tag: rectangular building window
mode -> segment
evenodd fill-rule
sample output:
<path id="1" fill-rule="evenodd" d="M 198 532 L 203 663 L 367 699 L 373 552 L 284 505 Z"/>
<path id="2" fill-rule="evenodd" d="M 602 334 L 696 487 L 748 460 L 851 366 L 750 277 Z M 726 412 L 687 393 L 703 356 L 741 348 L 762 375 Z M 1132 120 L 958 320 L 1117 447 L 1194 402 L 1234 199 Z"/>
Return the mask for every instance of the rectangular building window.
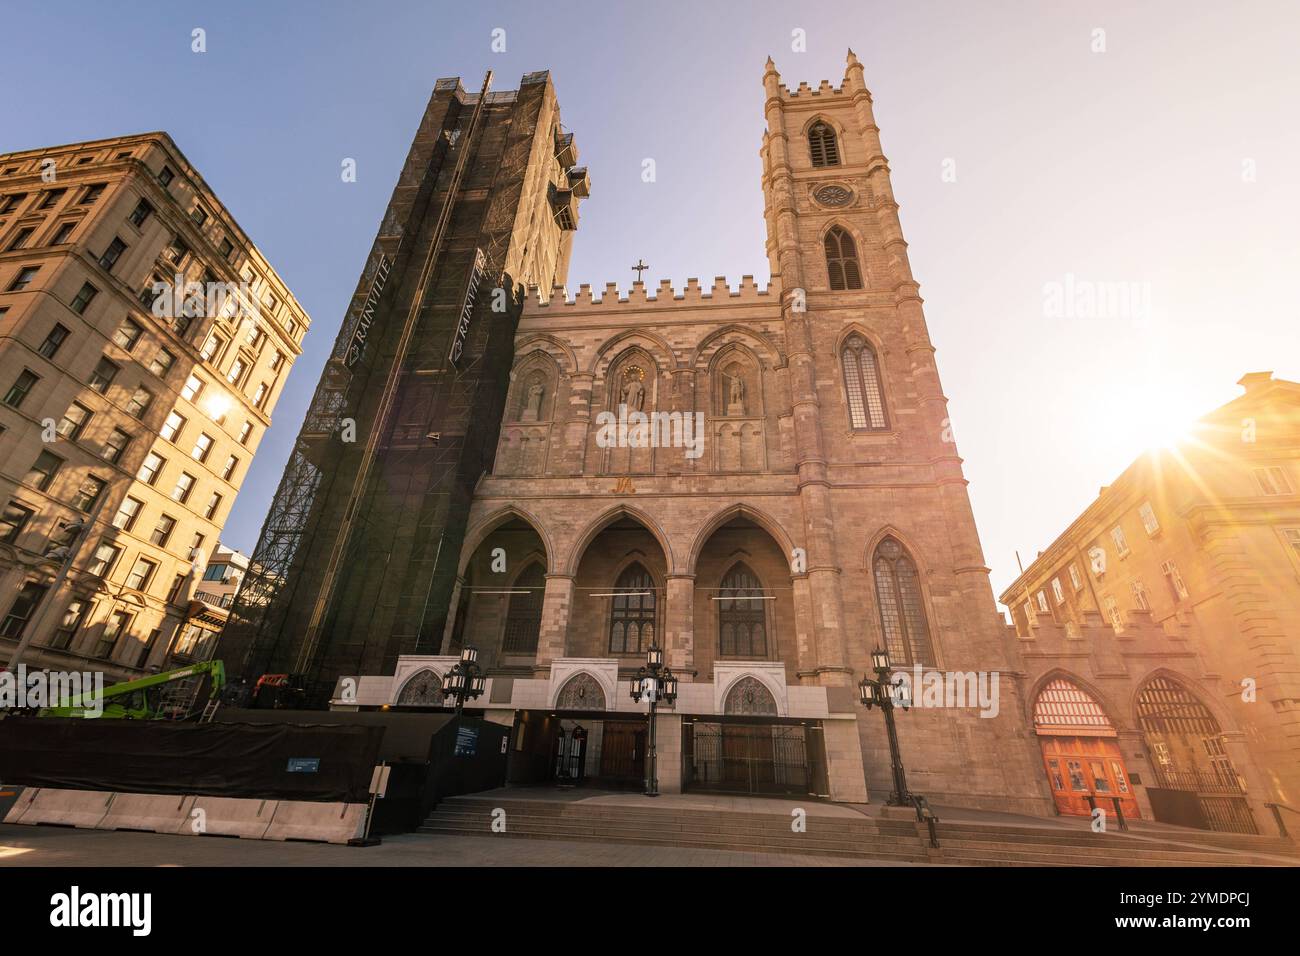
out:
<path id="1" fill-rule="evenodd" d="M 1150 602 L 1145 588 L 1143 582 L 1139 579 L 1135 579 L 1131 584 L 1132 591 L 1137 608 L 1144 611 L 1150 611 Z"/>
<path id="2" fill-rule="evenodd" d="M 135 526 L 143 507 L 143 502 L 133 497 L 126 497 L 123 501 L 112 522 L 114 527 L 124 531 L 130 532 Z"/>
<path id="3" fill-rule="evenodd" d="M 89 305 L 98 294 L 98 289 L 88 282 L 83 284 L 79 291 L 72 301 L 70 307 L 73 312 L 79 315 L 84 315 Z"/>
<path id="4" fill-rule="evenodd" d="M 50 647 L 57 650 L 65 650 L 70 647 L 76 634 L 84 622 L 89 602 L 79 598 L 75 598 L 68 603 L 57 628 L 50 642 Z"/>
<path id="5" fill-rule="evenodd" d="M 129 414 L 138 419 L 141 419 L 151 404 L 154 396 L 149 390 L 142 387 L 138 387 L 133 394 L 126 407 Z"/>
<path id="6" fill-rule="evenodd" d="M 38 348 L 38 352 L 46 359 L 53 359 L 59 348 L 67 338 L 70 330 L 57 322 Z"/>
<path id="7" fill-rule="evenodd" d="M 155 563 L 142 557 L 137 560 L 126 580 L 126 587 L 130 589 L 143 592 L 147 590 L 157 566 Z"/>
<path id="8" fill-rule="evenodd" d="M 62 222 L 51 239 L 51 245 L 60 245 L 68 243 L 76 227 L 76 222 Z"/>
<path id="9" fill-rule="evenodd" d="M 1254 470 L 1255 476 L 1263 495 L 1288 495 L 1293 493 L 1293 486 L 1285 469 L 1279 465 Z"/>
<path id="10" fill-rule="evenodd" d="M 111 659 L 115 649 L 122 638 L 128 636 L 132 617 L 125 611 L 114 611 L 108 619 L 92 653 L 93 657 L 104 659 Z"/>
<path id="11" fill-rule="evenodd" d="M 13 292 L 25 290 L 34 279 L 40 268 L 39 266 L 26 266 L 21 268 L 12 282 L 6 291 Z"/>
<path id="12" fill-rule="evenodd" d="M 132 439 L 130 434 L 121 429 L 115 428 L 105 440 L 101 453 L 101 457 L 110 462 L 115 464 L 120 462 Z"/>
<path id="13" fill-rule="evenodd" d="M 98 184 L 92 184 L 88 186 L 80 201 L 81 205 L 89 205 L 95 203 L 103 192 L 107 184 L 100 183 Z"/>
<path id="14" fill-rule="evenodd" d="M 1064 604 L 1065 599 L 1063 589 L 1059 577 L 1052 579 L 1051 584 L 1052 592 L 1057 604 Z"/>
<path id="15" fill-rule="evenodd" d="M 1162 565 L 1162 572 L 1169 587 L 1175 603 L 1190 596 L 1176 565 L 1171 561 L 1165 561 Z"/>
<path id="16" fill-rule="evenodd" d="M 162 514 L 150 535 L 149 542 L 160 547 L 165 547 L 170 539 L 176 525 L 176 519 L 166 514 Z"/>
<path id="17" fill-rule="evenodd" d="M 237 467 L 239 463 L 239 459 L 236 456 L 232 455 L 228 457 L 222 470 L 221 477 L 228 482 L 232 482 Z"/>
<path id="18" fill-rule="evenodd" d="M 39 606 L 48 589 L 46 585 L 31 581 L 24 584 L 11 605 L 8 613 L 0 624 L 0 637 L 15 639 L 21 638 L 30 620 Z"/>
<path id="19" fill-rule="evenodd" d="M 15 193 L 5 196 L 0 202 L 0 214 L 7 214 L 16 211 L 26 197 L 27 193 Z"/>
<path id="20" fill-rule="evenodd" d="M 1122 557 L 1129 553 L 1129 549 L 1125 535 L 1121 527 L 1117 525 L 1110 532 L 1112 538 L 1116 546 L 1118 555 Z"/>
<path id="21" fill-rule="evenodd" d="M 208 520 L 215 520 L 219 508 L 224 497 L 219 493 L 213 492 L 205 508 L 204 516 Z"/>
<path id="22" fill-rule="evenodd" d="M 105 541 L 100 544 L 95 551 L 87 568 L 89 574 L 99 577 L 105 577 L 110 573 L 121 553 L 121 549 Z"/>
<path id="23" fill-rule="evenodd" d="M 113 342 L 127 352 L 131 352 L 139 341 L 143 332 L 142 327 L 128 317 L 118 326 L 113 335 Z"/>
<path id="24" fill-rule="evenodd" d="M 101 358 L 92 372 L 88 383 L 90 388 L 97 393 L 105 394 L 121 368 L 105 357 Z"/>
<path id="25" fill-rule="evenodd" d="M 1103 598 L 1103 604 L 1105 612 L 1112 626 L 1116 633 L 1122 633 L 1124 629 L 1124 623 L 1122 614 L 1114 597 L 1108 595 Z"/>
<path id="26" fill-rule="evenodd" d="M 165 464 L 165 459 L 161 458 L 157 453 L 150 452 L 143 463 L 137 476 L 138 479 L 150 485 L 154 484 L 162 468 Z"/>
<path id="27" fill-rule="evenodd" d="M 23 227 L 18 230 L 5 248 L 5 251 L 13 251 L 21 249 L 34 232 L 34 227 Z"/>
<path id="28" fill-rule="evenodd" d="M 191 457 L 200 462 L 206 462 L 212 448 L 214 440 L 211 436 L 206 433 L 200 433 L 191 452 Z"/>
<path id="29" fill-rule="evenodd" d="M 180 503 L 186 503 L 192 492 L 196 478 L 188 473 L 182 472 L 178 479 L 171 495 L 173 499 Z"/>
<path id="30" fill-rule="evenodd" d="M 136 227 L 142 226 L 152 213 L 154 211 L 152 206 L 146 199 L 141 199 L 128 217 L 129 222 Z"/>
<path id="31" fill-rule="evenodd" d="M 194 375 L 190 375 L 181 390 L 181 396 L 188 401 L 192 402 L 196 402 L 204 387 L 203 381 Z"/>
<path id="32" fill-rule="evenodd" d="M 79 403 L 73 401 L 56 427 L 57 434 L 70 441 L 76 441 L 84 431 L 92 416 L 92 411 Z"/>
<path id="33" fill-rule="evenodd" d="M 127 244 L 119 237 L 114 237 L 105 251 L 100 257 L 98 261 L 100 266 L 107 271 L 111 272 L 113 267 L 127 248 Z"/>
<path id="34" fill-rule="evenodd" d="M 39 454 L 35 462 L 25 477 L 25 481 L 43 491 L 47 491 L 64 462 L 62 458 L 47 450 L 43 450 Z"/>
<path id="35" fill-rule="evenodd" d="M 24 369 L 17 377 L 6 393 L 3 400 L 4 404 L 16 409 L 20 408 L 32 389 L 40 380 L 40 376 L 28 369 Z"/>
<path id="36" fill-rule="evenodd" d="M 68 191 L 63 188 L 48 191 L 44 194 L 37 209 L 43 210 L 53 208 Z"/>
<path id="37" fill-rule="evenodd" d="M 149 366 L 149 371 L 154 375 L 161 378 L 165 376 L 174 363 L 174 355 L 165 349 L 160 349 L 151 362 Z"/>
<path id="38" fill-rule="evenodd" d="M 73 497 L 71 503 L 74 508 L 86 513 L 91 511 L 103 492 L 107 484 L 105 480 L 92 475 L 85 478 Z"/>
<path id="39" fill-rule="evenodd" d="M 166 603 L 171 604 L 175 604 L 180 595 L 186 581 L 187 576 L 181 572 L 175 575 L 166 597 Z"/>
<path id="40" fill-rule="evenodd" d="M 33 515 L 34 511 L 11 499 L 0 516 L 0 542 L 11 543 L 15 542 L 23 531 Z"/>
<path id="41" fill-rule="evenodd" d="M 164 166 L 158 175 L 159 181 L 163 187 L 167 187 L 174 178 L 174 172 L 170 167 Z"/>
<path id="42" fill-rule="evenodd" d="M 249 439 L 252 433 L 253 425 L 251 421 L 245 421 L 242 426 L 239 433 L 238 440 L 241 445 L 247 445 Z"/>
<path id="43" fill-rule="evenodd" d="M 187 420 L 177 412 L 173 410 L 169 414 L 160 431 L 161 437 L 170 442 L 175 442 L 182 431 Z"/>
<path id="44" fill-rule="evenodd" d="M 1154 512 L 1153 508 L 1149 502 L 1145 502 L 1139 507 L 1139 512 L 1143 525 L 1144 529 L 1149 536 L 1155 535 L 1160 529 L 1159 523 Z"/>

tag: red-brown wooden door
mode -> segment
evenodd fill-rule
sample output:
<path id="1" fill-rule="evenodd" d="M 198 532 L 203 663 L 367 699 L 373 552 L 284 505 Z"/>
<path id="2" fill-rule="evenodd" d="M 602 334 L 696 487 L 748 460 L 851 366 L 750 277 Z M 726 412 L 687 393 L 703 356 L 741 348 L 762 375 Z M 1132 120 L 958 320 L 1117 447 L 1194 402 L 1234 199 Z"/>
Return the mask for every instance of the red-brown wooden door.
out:
<path id="1" fill-rule="evenodd" d="M 1092 813 L 1087 797 L 1092 796 L 1096 805 L 1110 813 L 1114 812 L 1113 798 L 1118 797 L 1125 817 L 1136 819 L 1140 815 L 1118 744 L 1114 738 L 1099 737 L 1039 736 L 1045 767 L 1058 811 L 1066 815 L 1088 816 Z"/>

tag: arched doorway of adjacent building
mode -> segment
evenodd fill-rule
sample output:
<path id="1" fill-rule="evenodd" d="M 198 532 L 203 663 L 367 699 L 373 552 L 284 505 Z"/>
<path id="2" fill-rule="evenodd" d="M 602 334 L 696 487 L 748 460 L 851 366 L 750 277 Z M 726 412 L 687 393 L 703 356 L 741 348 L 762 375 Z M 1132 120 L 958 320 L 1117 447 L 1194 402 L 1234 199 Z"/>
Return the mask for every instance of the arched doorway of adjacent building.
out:
<path id="1" fill-rule="evenodd" d="M 1064 815 L 1088 816 L 1097 805 L 1111 814 L 1116 798 L 1126 818 L 1138 818 L 1139 811 L 1113 724 L 1101 706 L 1090 694 L 1068 679 L 1058 677 L 1049 681 L 1038 694 L 1034 706 L 1034 724 L 1043 755 L 1044 766 L 1058 812 Z"/>
<path id="2" fill-rule="evenodd" d="M 1137 715 L 1157 785 L 1147 789 L 1157 819 L 1219 831 L 1248 833 L 1258 832 L 1246 799 L 1244 784 L 1226 751 L 1221 726 L 1208 707 L 1179 681 L 1166 675 L 1156 675 L 1143 684 L 1136 698 Z"/>

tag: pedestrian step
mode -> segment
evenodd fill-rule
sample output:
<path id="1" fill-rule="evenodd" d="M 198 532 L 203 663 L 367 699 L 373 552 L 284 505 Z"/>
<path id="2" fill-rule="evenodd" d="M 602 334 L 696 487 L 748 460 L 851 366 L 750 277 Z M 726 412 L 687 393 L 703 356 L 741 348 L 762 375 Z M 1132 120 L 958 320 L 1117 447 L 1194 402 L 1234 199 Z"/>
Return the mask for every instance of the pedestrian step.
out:
<path id="1" fill-rule="evenodd" d="M 870 859 L 886 863 L 940 863 L 977 866 L 1201 866 L 1220 867 L 1300 865 L 1295 844 L 1283 839 L 1226 834 L 1174 833 L 1096 833 L 1049 824 L 1039 827 L 1022 824 L 970 823 L 939 824 L 940 849 L 929 847 L 926 829 L 912 820 L 811 810 L 797 822 L 785 804 L 775 804 L 771 813 L 555 800 L 495 799 L 468 796 L 448 799 L 435 809 L 420 828 L 423 833 L 546 840 L 584 841 L 729 850 L 741 852 Z"/>

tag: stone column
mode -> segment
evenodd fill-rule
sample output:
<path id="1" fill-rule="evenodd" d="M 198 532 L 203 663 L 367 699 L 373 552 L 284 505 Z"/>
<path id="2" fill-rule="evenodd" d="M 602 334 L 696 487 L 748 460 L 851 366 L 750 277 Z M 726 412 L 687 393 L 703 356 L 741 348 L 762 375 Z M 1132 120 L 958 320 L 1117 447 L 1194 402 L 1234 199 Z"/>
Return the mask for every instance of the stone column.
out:
<path id="1" fill-rule="evenodd" d="M 551 662 L 566 655 L 567 633 L 575 590 L 574 575 L 558 573 L 547 573 L 546 580 L 536 660 L 534 666 L 534 672 L 539 678 L 549 675 Z"/>
<path id="2" fill-rule="evenodd" d="M 679 680 L 691 681 L 690 672 L 694 668 L 693 655 L 694 574 L 668 573 L 667 578 L 664 635 L 664 644 L 668 664 L 678 674 Z"/>
<path id="3" fill-rule="evenodd" d="M 584 471 L 586 450 L 591 416 L 591 404 L 594 376 L 589 373 L 577 372 L 568 377 L 569 390 L 567 415 L 564 427 L 561 466 L 552 470 L 562 474 L 578 475 Z"/>

